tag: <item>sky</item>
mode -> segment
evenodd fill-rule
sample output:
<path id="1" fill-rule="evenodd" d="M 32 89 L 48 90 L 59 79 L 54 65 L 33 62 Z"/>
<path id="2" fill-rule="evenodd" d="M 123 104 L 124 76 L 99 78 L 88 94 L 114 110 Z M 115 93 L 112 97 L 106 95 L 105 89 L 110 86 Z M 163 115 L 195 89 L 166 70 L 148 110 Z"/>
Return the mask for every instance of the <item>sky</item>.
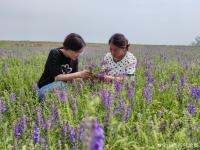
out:
<path id="1" fill-rule="evenodd" d="M 0 40 L 20 40 L 43 41 L 63 41 L 66 35 L 73 32 L 81 35 L 87 43 L 107 43 L 111 35 L 115 33 L 123 33 L 128 39 L 131 44 L 151 44 L 182 45 L 188 45 L 194 40 L 196 36 L 200 35 L 200 0 L 0 0 Z"/>

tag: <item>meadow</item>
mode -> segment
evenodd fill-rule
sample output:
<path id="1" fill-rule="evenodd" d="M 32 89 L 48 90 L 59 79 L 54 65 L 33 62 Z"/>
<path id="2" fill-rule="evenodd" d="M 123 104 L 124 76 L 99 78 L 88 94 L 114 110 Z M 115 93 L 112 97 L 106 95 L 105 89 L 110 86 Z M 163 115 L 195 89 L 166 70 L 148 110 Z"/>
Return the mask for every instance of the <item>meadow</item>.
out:
<path id="1" fill-rule="evenodd" d="M 74 149 L 84 150 L 88 149 L 92 150 L 101 149 L 109 150 L 172 149 L 200 149 L 200 47 L 190 46 L 181 46 L 131 45 L 130 51 L 135 55 L 138 61 L 135 79 L 134 81 L 129 80 L 122 83 L 115 82 L 111 83 L 105 83 L 96 79 L 83 82 L 75 81 L 68 81 L 66 87 L 61 89 L 55 88 L 52 92 L 47 94 L 47 99 L 43 102 L 39 102 L 37 82 L 42 74 L 46 59 L 51 48 L 59 47 L 62 43 L 50 42 L 12 42 L 0 41 L 0 150 L 9 149 L 33 149 L 37 150 L 42 149 Z M 101 71 L 101 64 L 104 56 L 108 50 L 108 46 L 103 44 L 88 44 L 84 53 L 80 56 L 79 65 L 80 70 L 93 66 L 96 71 Z"/>

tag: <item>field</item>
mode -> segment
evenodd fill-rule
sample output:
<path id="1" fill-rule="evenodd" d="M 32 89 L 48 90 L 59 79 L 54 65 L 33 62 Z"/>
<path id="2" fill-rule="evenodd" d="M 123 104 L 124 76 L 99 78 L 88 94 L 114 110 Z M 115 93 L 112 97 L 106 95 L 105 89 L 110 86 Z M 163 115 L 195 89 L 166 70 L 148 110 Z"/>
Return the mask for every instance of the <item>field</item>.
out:
<path id="1" fill-rule="evenodd" d="M 188 46 L 180 46 L 132 45 L 130 50 L 136 57 L 138 61 L 136 73 L 135 81 L 127 81 L 121 84 L 116 82 L 112 83 L 104 83 L 98 80 L 90 80 L 83 82 L 75 81 L 67 82 L 67 87 L 61 89 L 55 88 L 52 92 L 47 95 L 47 99 L 43 103 L 38 101 L 38 89 L 36 84 L 42 73 L 49 50 L 52 48 L 61 46 L 61 43 L 51 42 L 31 42 L 27 41 L 17 42 L 0 41 L 0 46 L 0 150 L 9 149 L 74 149 L 92 149 L 119 150 L 160 149 L 200 149 L 200 47 Z M 88 44 L 84 53 L 80 56 L 79 67 L 80 70 L 84 69 L 91 65 L 97 64 L 96 70 L 101 70 L 101 62 L 108 49 L 108 45 L 98 44 Z"/>

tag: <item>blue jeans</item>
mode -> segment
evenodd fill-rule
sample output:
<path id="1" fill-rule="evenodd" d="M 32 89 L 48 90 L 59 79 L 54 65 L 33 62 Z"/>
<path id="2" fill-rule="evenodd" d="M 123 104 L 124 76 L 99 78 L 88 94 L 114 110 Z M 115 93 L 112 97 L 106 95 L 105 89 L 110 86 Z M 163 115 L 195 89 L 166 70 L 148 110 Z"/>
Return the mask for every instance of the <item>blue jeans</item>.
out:
<path id="1" fill-rule="evenodd" d="M 45 93 L 48 92 L 52 91 L 56 88 L 62 88 L 66 87 L 66 82 L 62 81 L 56 81 L 54 82 L 53 82 L 44 86 L 40 88 L 38 92 L 39 94 L 39 100 L 41 101 L 45 100 Z"/>

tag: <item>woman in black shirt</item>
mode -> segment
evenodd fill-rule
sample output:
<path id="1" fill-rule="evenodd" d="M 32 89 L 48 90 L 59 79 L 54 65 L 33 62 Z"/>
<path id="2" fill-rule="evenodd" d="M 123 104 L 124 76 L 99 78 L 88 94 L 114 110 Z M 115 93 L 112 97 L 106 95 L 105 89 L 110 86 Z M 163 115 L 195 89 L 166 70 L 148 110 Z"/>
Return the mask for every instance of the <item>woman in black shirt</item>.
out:
<path id="1" fill-rule="evenodd" d="M 72 33 L 67 36 L 66 37 L 63 43 L 63 47 L 52 49 L 49 54 L 45 65 L 44 71 L 38 83 L 39 91 L 39 98 L 40 100 L 44 98 L 45 92 L 53 90 L 55 86 L 58 87 L 62 86 L 62 87 L 66 85 L 67 84 L 63 81 L 66 81 L 78 78 L 88 78 L 92 75 L 91 74 L 88 70 L 78 71 L 78 56 L 83 52 L 84 48 L 86 45 L 83 39 L 80 35 L 73 33 Z"/>

